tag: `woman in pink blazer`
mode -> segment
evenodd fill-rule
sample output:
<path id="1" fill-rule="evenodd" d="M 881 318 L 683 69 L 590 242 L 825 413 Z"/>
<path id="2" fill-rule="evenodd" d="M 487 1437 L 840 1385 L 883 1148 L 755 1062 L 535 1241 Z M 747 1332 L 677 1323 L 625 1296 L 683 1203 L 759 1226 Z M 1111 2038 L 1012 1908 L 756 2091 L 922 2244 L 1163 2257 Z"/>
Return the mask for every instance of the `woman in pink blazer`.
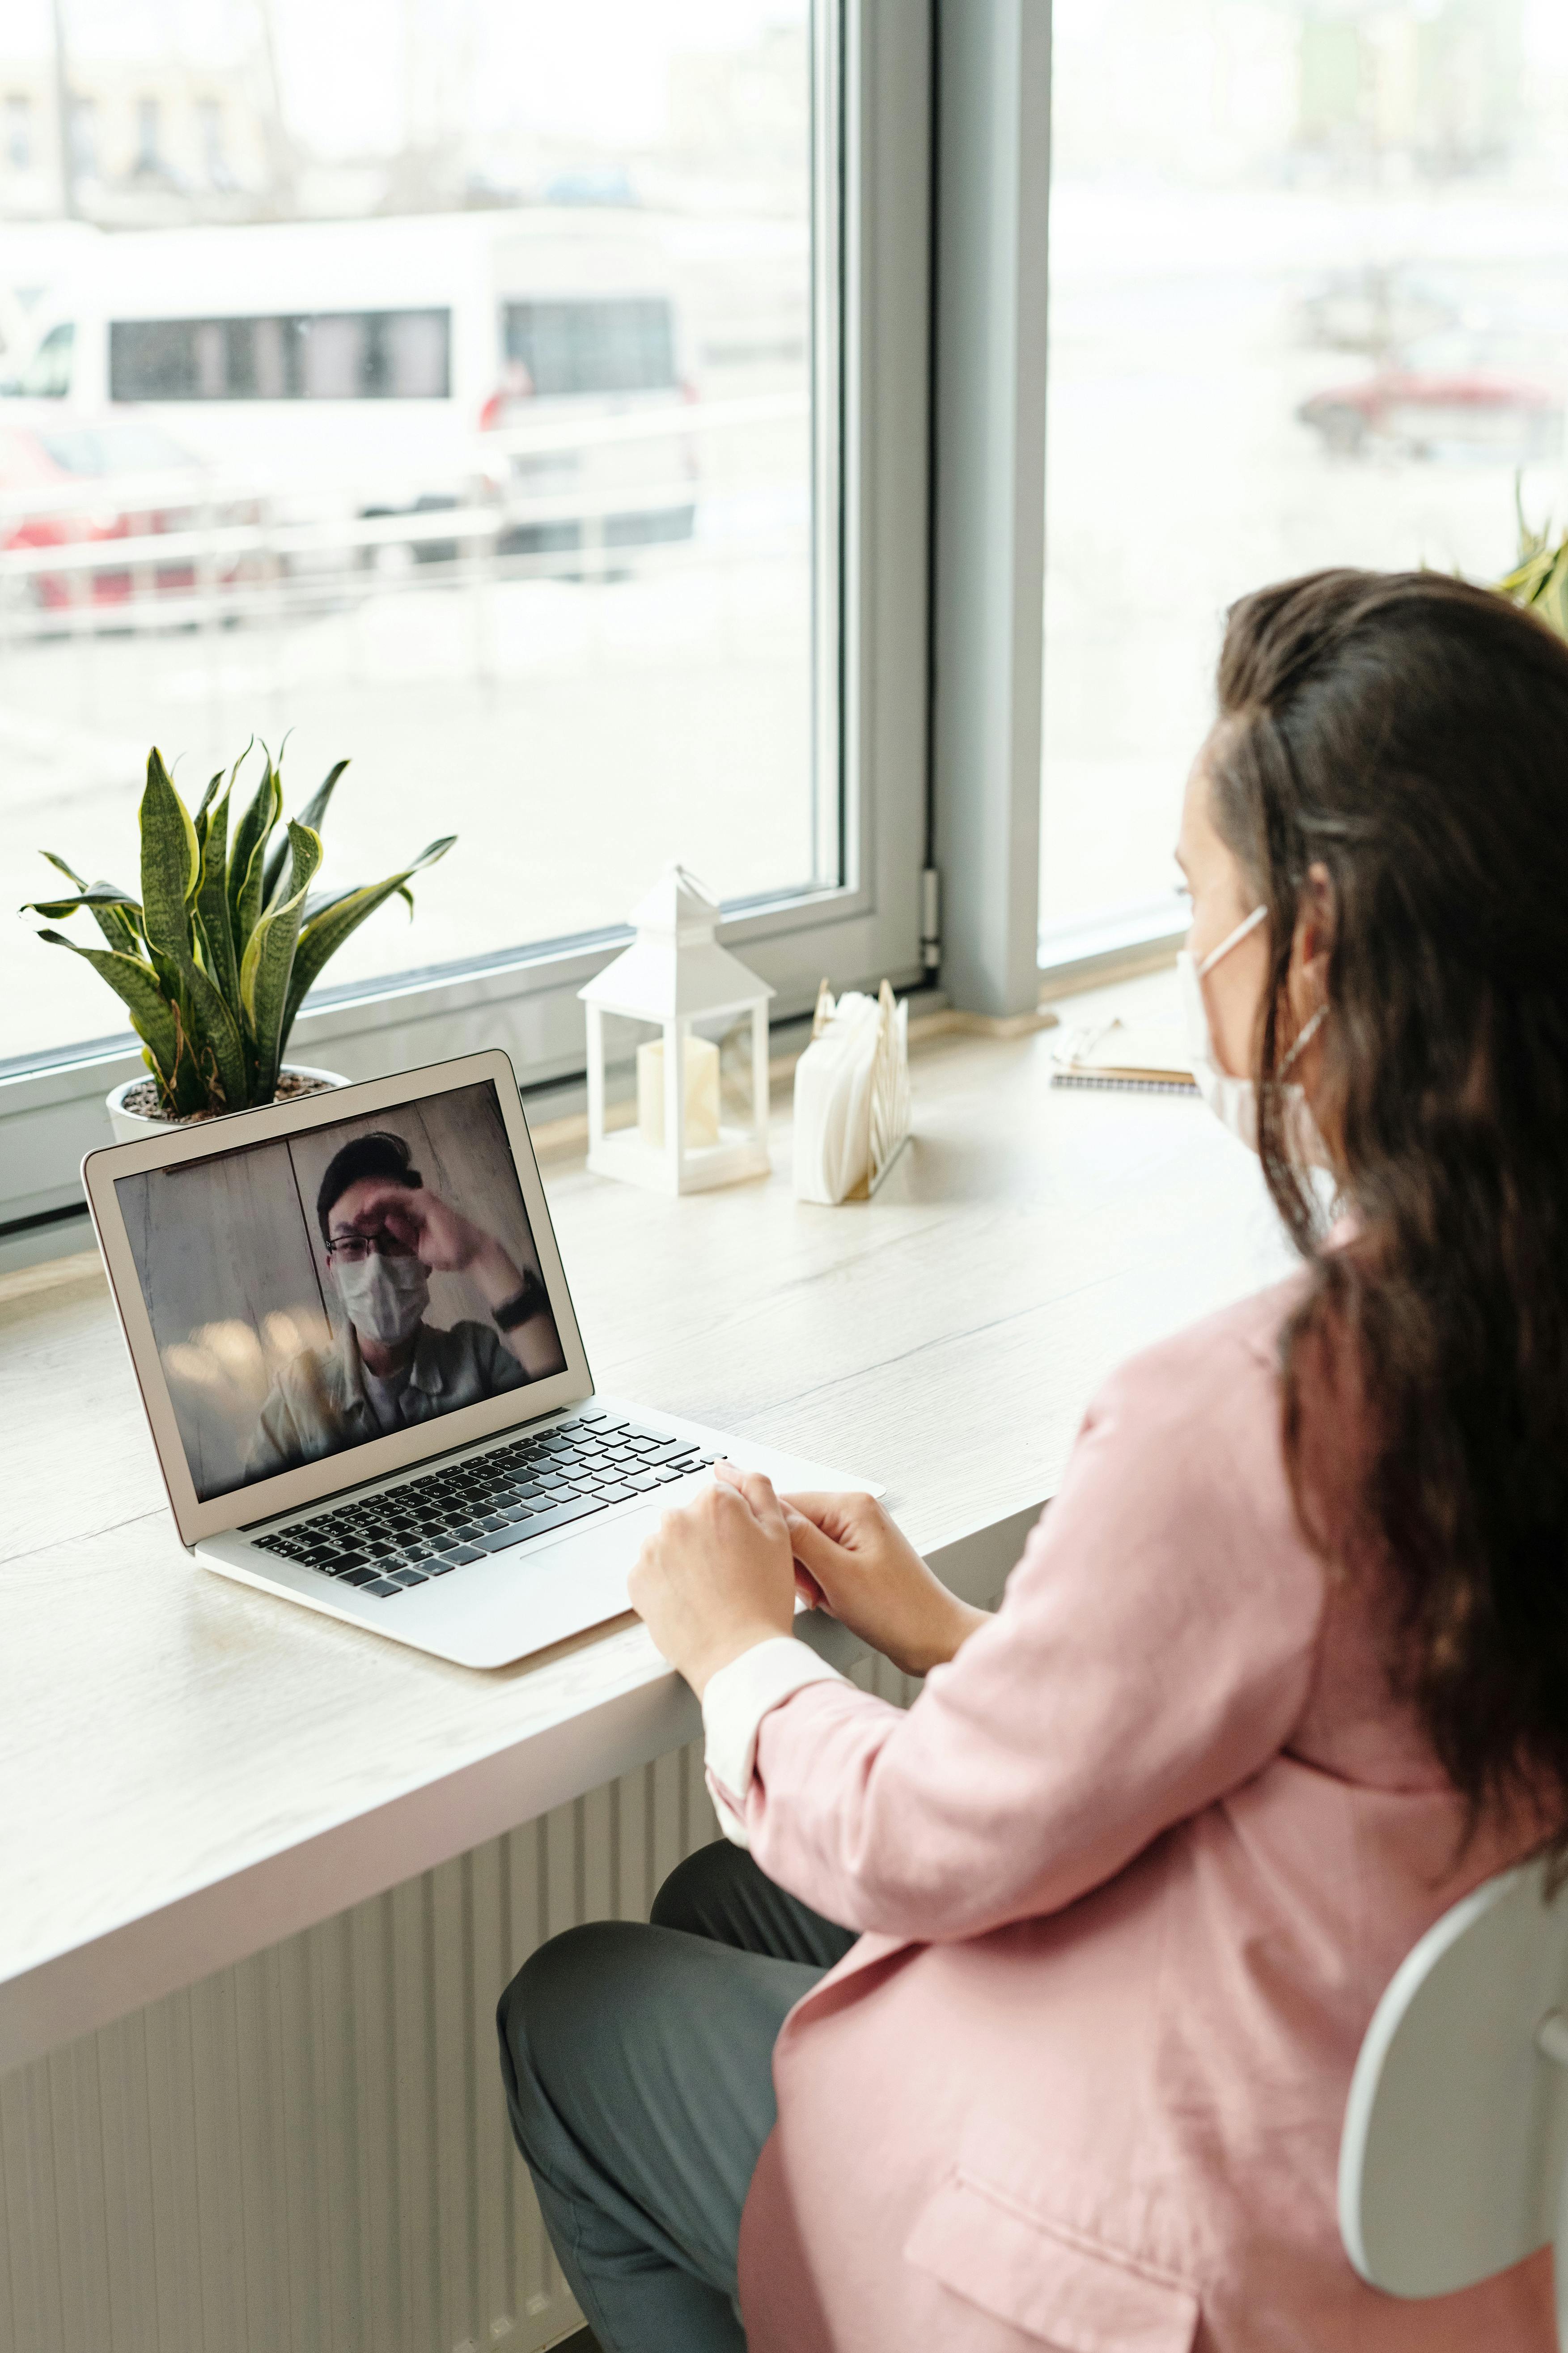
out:
<path id="1" fill-rule="evenodd" d="M 1405 1952 L 1459 1894 L 1542 1843 L 1565 1845 L 1568 1725 L 1568 648 L 1511 606 L 1451 579 L 1339 572 L 1263 591 L 1233 610 L 1218 673 L 1218 717 L 1189 781 L 1179 850 L 1193 898 L 1187 988 L 1205 1093 L 1252 1144 L 1304 1262 L 1300 1277 L 1134 1359 L 1092 1403 L 1066 1476 L 992 1617 L 956 1602 L 865 1498 L 777 1497 L 738 1472 L 666 1523 L 639 1562 L 633 1595 L 658 1645 L 703 1698 L 710 1782 L 727 1838 L 675 1873 L 647 1926 L 579 1928 L 533 1957 L 501 2002 L 502 2052 L 513 2121 L 561 2260 L 605 2353 L 1545 2353 L 1555 2345 L 1548 2256 L 1436 2304 L 1403 2305 L 1362 2284 L 1339 2245 L 1336 2147 L 1353 2059 L 1378 1998 Z M 791 1636 L 796 1583 L 926 1684 L 907 1714 L 859 1693 Z"/>

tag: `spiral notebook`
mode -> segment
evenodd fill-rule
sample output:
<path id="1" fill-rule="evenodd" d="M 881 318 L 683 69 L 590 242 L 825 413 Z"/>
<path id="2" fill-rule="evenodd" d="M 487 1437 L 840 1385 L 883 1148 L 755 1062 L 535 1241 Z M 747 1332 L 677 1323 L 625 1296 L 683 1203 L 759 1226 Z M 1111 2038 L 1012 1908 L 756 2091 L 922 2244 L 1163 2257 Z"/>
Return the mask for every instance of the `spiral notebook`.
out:
<path id="1" fill-rule="evenodd" d="M 1117 1018 L 1063 1032 L 1054 1053 L 1053 1085 L 1188 1094 L 1197 1091 L 1179 1026 L 1154 1022 L 1129 1022 Z"/>

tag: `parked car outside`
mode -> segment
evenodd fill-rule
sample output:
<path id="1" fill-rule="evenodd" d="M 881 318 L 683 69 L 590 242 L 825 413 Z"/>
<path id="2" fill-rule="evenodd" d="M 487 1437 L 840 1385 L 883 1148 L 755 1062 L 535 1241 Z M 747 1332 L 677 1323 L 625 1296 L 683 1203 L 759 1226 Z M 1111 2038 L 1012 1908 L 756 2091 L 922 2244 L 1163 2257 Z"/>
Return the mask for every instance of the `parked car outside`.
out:
<path id="1" fill-rule="evenodd" d="M 1331 453 L 1350 457 L 1388 453 L 1423 459 L 1490 459 L 1517 465 L 1561 455 L 1563 426 L 1563 347 L 1546 337 L 1515 337 L 1455 328 L 1418 339 L 1359 380 L 1312 395 L 1297 411 L 1298 418 L 1316 430 Z"/>
<path id="2" fill-rule="evenodd" d="M 160 429 L 142 420 L 110 418 L 90 422 L 51 418 L 47 422 L 0 422 L 0 553 L 102 543 L 108 551 L 113 543 L 181 532 L 196 526 L 205 515 L 201 468 L 191 453 Z M 48 609 L 64 608 L 79 600 L 98 606 L 128 603 L 133 591 L 130 568 L 107 563 L 102 568 L 26 574 L 27 600 Z M 185 559 L 153 566 L 153 583 L 158 591 L 194 589 L 196 568 Z M 86 483 L 101 484 L 102 498 L 84 502 L 80 491 Z M 223 519 L 241 520 L 230 507 Z"/>

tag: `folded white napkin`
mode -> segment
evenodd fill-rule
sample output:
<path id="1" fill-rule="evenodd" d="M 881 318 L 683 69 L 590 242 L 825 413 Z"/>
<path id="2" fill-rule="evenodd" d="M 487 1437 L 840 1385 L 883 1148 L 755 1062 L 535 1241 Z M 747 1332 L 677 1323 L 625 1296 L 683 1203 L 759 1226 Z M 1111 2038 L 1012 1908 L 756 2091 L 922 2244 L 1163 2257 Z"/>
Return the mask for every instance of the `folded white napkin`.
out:
<path id="1" fill-rule="evenodd" d="M 830 1205 L 872 1191 L 909 1133 L 910 1107 L 906 1006 L 898 1006 L 886 980 L 877 997 L 848 991 L 836 1002 L 825 982 L 819 997 L 812 1041 L 797 1063 L 795 1092 L 794 1184 L 798 1198 Z"/>

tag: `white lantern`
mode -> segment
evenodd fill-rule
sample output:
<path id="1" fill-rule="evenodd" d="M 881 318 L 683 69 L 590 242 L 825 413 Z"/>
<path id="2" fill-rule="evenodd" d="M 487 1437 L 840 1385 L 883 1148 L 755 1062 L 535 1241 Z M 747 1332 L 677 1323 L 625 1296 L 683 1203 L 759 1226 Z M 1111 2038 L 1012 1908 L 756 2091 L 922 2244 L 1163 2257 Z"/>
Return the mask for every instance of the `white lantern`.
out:
<path id="1" fill-rule="evenodd" d="M 716 941 L 720 907 L 702 884 L 674 863 L 629 916 L 637 934 L 628 949 L 578 993 L 586 1008 L 589 1170 L 672 1193 L 690 1192 L 768 1172 L 768 1002 L 773 991 Z M 659 1029 L 637 1051 L 637 1124 L 606 1129 L 604 1016 L 607 1013 Z M 744 1096 L 750 1112 L 743 1124 L 727 1125 L 722 1119 L 719 1043 L 701 1032 L 749 1017 L 750 1075 Z"/>

